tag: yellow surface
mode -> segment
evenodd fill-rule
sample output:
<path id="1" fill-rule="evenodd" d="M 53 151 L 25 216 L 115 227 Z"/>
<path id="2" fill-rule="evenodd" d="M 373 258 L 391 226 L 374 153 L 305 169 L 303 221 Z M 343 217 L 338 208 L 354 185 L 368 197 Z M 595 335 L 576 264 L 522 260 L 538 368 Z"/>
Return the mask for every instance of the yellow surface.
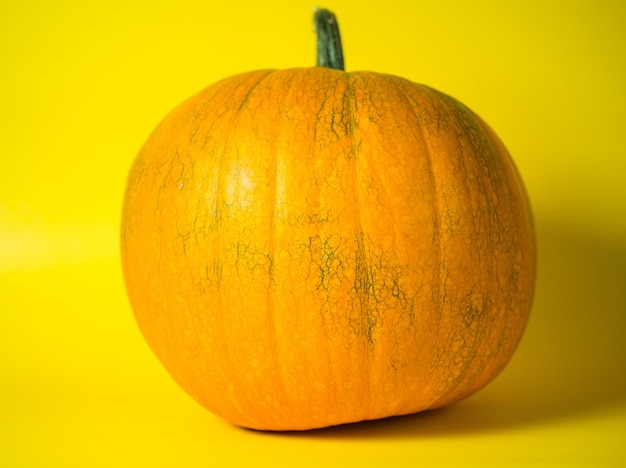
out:
<path id="1" fill-rule="evenodd" d="M 158 121 L 178 102 L 219 78 L 255 68 L 307 66 L 315 61 L 310 1 L 240 2 L 77 2 L 2 2 L 0 3 L 0 335 L 0 467 L 103 466 L 499 466 L 623 466 L 626 460 L 626 219 L 625 82 L 626 6 L 618 1 L 470 1 L 426 2 L 346 0 L 322 4 L 338 13 L 349 70 L 367 69 L 395 74 L 433 86 L 465 102 L 489 122 L 509 147 L 528 186 L 536 217 L 540 254 L 539 279 L 532 319 L 518 352 L 504 373 L 483 391 L 456 406 L 430 413 L 299 434 L 266 434 L 234 428 L 201 408 L 174 384 L 147 348 L 136 327 L 123 289 L 118 256 L 119 215 L 126 174 L 137 150 Z"/>

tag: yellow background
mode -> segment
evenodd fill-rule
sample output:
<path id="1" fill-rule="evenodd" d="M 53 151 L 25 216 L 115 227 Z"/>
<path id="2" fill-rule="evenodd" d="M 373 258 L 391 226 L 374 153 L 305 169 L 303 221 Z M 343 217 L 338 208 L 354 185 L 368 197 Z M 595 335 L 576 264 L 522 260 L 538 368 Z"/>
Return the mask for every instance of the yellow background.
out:
<path id="1" fill-rule="evenodd" d="M 127 171 L 139 147 L 159 120 L 178 102 L 220 78 L 251 69 L 311 66 L 315 55 L 311 0 L 213 2 L 208 0 L 83 2 L 66 0 L 22 2 L 3 0 L 0 11 L 0 467 L 109 466 L 191 467 L 202 466 L 618 466 L 626 461 L 626 208 L 626 97 L 626 3 L 617 0 L 411 1 L 332 0 L 322 6 L 335 10 L 341 26 L 348 70 L 367 69 L 399 75 L 438 88 L 468 104 L 491 124 L 510 149 L 527 184 L 536 217 L 540 258 L 535 306 L 527 332 L 511 364 L 495 382 L 468 400 L 442 411 L 299 434 L 265 434 L 234 428 L 201 408 L 173 383 L 142 341 L 125 298 L 118 257 L 119 214 Z"/>

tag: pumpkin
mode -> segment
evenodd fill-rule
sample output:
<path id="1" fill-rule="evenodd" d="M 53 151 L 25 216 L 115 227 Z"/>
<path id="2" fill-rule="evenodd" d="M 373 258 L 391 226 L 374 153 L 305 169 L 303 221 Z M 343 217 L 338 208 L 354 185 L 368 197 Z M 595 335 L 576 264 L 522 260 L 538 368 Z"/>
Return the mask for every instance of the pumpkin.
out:
<path id="1" fill-rule="evenodd" d="M 319 66 L 301 69 L 252 71 L 219 81 L 181 104 L 158 125 L 135 159 L 128 180 L 123 209 L 121 251 L 125 283 L 137 323 L 149 346 L 176 382 L 204 407 L 238 426 L 264 430 L 302 430 L 413 413 L 454 403 L 481 389 L 506 366 L 520 340 L 531 308 L 535 274 L 535 248 L 531 212 L 522 180 L 502 142 L 480 117 L 456 100 L 429 87 L 393 76 L 371 72 L 345 72 L 337 67 Z M 338 57 L 336 20 L 324 10 L 316 16 L 335 28 L 327 41 Z"/>

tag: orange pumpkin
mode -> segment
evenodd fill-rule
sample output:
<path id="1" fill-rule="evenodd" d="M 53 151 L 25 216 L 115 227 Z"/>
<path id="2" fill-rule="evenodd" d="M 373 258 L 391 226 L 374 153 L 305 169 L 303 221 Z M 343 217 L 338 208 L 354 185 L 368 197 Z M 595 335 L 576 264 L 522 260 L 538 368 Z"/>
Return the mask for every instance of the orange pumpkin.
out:
<path id="1" fill-rule="evenodd" d="M 128 181 L 122 221 L 122 262 L 128 293 L 139 327 L 157 357 L 181 387 L 206 408 L 239 426 L 272 430 L 300 430 L 411 413 L 447 405 L 472 394 L 493 379 L 508 362 L 523 333 L 531 307 L 535 270 L 535 252 L 531 212 L 521 179 L 501 141 L 477 115 L 456 100 L 431 88 L 389 75 L 316 67 L 278 71 L 254 71 L 220 81 L 180 105 L 157 127 L 135 160 Z"/>

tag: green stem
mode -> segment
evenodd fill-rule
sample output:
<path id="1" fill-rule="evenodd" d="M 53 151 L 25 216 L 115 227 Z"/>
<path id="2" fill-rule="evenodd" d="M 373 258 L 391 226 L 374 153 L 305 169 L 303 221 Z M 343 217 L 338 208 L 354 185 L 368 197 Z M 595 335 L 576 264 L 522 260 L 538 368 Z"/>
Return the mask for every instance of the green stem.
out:
<path id="1" fill-rule="evenodd" d="M 344 65 L 343 53 L 338 23 L 335 15 L 329 10 L 316 8 L 314 14 L 314 21 L 317 38 L 317 66 L 326 67 L 338 70 L 345 70 Z"/>

